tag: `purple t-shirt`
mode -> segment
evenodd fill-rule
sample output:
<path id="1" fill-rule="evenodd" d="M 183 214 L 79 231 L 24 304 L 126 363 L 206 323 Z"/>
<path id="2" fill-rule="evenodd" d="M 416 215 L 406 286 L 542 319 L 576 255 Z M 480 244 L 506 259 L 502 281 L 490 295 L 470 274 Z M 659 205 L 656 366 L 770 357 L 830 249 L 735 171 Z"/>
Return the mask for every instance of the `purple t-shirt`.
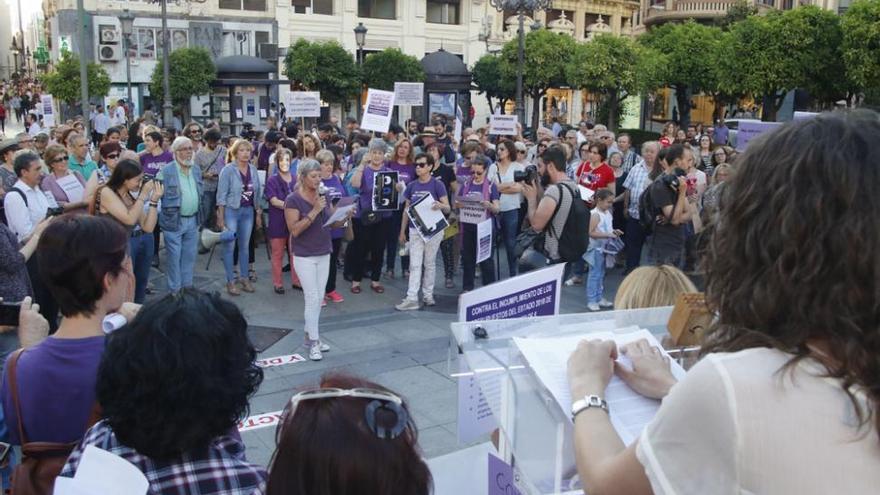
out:
<path id="1" fill-rule="evenodd" d="M 295 176 L 291 176 L 291 183 L 286 182 L 280 175 L 272 175 L 267 181 L 265 192 L 267 200 L 276 198 L 284 202 L 290 194 L 296 184 L 296 180 Z M 287 227 L 283 208 L 278 208 L 272 205 L 270 200 L 270 205 L 268 209 L 268 234 L 270 238 L 286 238 L 289 234 Z"/>
<path id="2" fill-rule="evenodd" d="M 375 175 L 377 172 L 390 171 L 388 167 L 384 163 L 379 170 L 375 170 L 368 165 L 364 167 L 364 171 L 362 177 L 361 187 L 359 189 L 359 201 L 358 216 L 365 211 L 370 211 L 372 208 L 372 199 L 374 187 Z M 390 211 L 379 212 L 380 218 L 385 219 L 390 217 L 391 213 Z"/>
<path id="3" fill-rule="evenodd" d="M 63 339 L 50 336 L 42 342 L 22 354 L 17 364 L 17 385 L 24 426 L 28 441 L 68 443 L 79 440 L 83 435 L 96 398 L 97 371 L 105 346 L 105 336 L 99 336 L 75 339 Z M 20 444 L 17 422 L 17 416 L 9 386 L 7 368 L 3 378 L 1 395 L 5 419 L 11 443 Z"/>
<path id="4" fill-rule="evenodd" d="M 473 178 L 469 179 L 459 190 L 458 196 L 466 196 L 474 192 L 480 193 L 484 200 L 492 202 L 501 198 L 496 185 L 484 177 L 483 183 L 479 184 L 473 184 Z M 487 211 L 487 215 L 492 216 L 492 214 Z"/>
<path id="5" fill-rule="evenodd" d="M 254 186 L 250 171 L 250 167 L 249 166 L 244 174 L 238 171 L 243 185 L 241 195 L 240 207 L 254 207 Z"/>
<path id="6" fill-rule="evenodd" d="M 143 170 L 144 174 L 154 176 L 167 164 L 174 161 L 173 154 L 169 151 L 167 151 L 155 156 L 148 152 L 140 155 L 140 163 Z"/>
<path id="7" fill-rule="evenodd" d="M 397 171 L 399 174 L 399 181 L 402 181 L 406 185 L 408 185 L 416 179 L 415 168 L 413 164 L 404 164 L 392 161 L 387 164 L 388 169 L 392 171 Z M 400 197 L 399 206 L 398 210 L 402 210 L 404 201 L 403 197 Z"/>
<path id="8" fill-rule="evenodd" d="M 348 196 L 347 192 L 340 178 L 334 174 L 331 174 L 330 178 L 322 179 L 323 184 L 327 190 L 327 196 L 328 200 L 331 204 L 336 200 L 343 197 Z M 333 228 L 331 231 L 331 238 L 335 240 L 343 237 L 345 229 L 343 228 Z"/>
<path id="9" fill-rule="evenodd" d="M 294 255 L 298 257 L 319 256 L 332 253 L 332 242 L 329 228 L 324 228 L 323 225 L 330 216 L 330 205 L 328 201 L 327 206 L 304 231 L 295 237 L 291 234 L 290 243 Z M 294 208 L 299 211 L 301 219 L 312 211 L 314 205 L 309 202 L 301 195 L 299 190 L 295 190 L 285 201 L 285 208 Z"/>
<path id="10" fill-rule="evenodd" d="M 417 179 L 408 185 L 403 195 L 411 204 L 428 194 L 432 196 L 434 201 L 438 201 L 447 195 L 446 189 L 443 183 L 437 179 L 432 177 L 427 183 L 423 183 Z M 410 219 L 410 226 L 415 228 L 414 223 Z"/>

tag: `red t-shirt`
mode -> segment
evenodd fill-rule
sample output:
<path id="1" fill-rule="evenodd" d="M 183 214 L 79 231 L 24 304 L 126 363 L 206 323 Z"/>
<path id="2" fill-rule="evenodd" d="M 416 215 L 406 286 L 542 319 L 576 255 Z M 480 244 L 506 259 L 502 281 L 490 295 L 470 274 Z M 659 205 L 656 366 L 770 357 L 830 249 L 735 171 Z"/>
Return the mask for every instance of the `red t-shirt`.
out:
<path id="1" fill-rule="evenodd" d="M 615 178 L 613 170 L 608 164 L 603 162 L 599 167 L 592 169 L 590 162 L 586 161 L 579 166 L 576 174 L 578 183 L 591 190 L 596 191 L 600 189 L 605 188 L 610 184 L 615 182 Z"/>

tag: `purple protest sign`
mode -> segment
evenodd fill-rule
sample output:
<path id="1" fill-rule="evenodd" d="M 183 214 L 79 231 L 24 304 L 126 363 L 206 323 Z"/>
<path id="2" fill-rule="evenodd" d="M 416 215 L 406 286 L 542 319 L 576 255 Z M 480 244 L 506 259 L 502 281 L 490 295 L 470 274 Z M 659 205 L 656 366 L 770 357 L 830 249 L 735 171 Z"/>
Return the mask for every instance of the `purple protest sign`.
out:
<path id="1" fill-rule="evenodd" d="M 512 467 L 508 464 L 490 453 L 488 456 L 488 488 L 487 495 L 520 495 L 520 491 L 516 488 L 514 475 Z"/>

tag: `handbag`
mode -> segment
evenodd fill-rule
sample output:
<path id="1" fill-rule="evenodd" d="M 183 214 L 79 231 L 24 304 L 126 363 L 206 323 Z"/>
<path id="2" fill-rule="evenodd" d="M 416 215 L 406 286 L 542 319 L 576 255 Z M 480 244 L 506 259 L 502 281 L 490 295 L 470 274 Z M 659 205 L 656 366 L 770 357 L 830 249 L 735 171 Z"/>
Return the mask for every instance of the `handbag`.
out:
<path id="1" fill-rule="evenodd" d="M 17 422 L 22 454 L 22 462 L 13 470 L 11 491 L 11 495 L 42 495 L 52 493 L 54 489 L 54 483 L 66 463 L 68 457 L 79 442 L 67 443 L 41 442 L 28 442 L 24 431 L 17 385 L 17 363 L 24 349 L 20 349 L 12 354 L 7 364 L 10 391 L 17 416 Z M 100 406 L 96 402 L 92 408 L 84 431 L 99 421 L 101 416 Z"/>

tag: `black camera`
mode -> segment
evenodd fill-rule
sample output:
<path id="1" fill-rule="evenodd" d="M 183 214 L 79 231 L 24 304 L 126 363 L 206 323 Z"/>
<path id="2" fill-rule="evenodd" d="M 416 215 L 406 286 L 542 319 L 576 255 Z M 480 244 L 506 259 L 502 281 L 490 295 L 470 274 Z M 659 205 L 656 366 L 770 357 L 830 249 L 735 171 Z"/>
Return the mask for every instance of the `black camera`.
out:
<path id="1" fill-rule="evenodd" d="M 514 171 L 514 182 L 524 182 L 530 185 L 534 185 L 538 176 L 537 166 L 533 165 L 529 165 L 522 171 Z"/>
<path id="2" fill-rule="evenodd" d="M 679 177 L 686 177 L 687 174 L 680 168 L 674 168 L 671 173 L 666 173 L 662 175 L 660 180 L 668 187 L 674 191 L 678 193 L 679 183 Z"/>
<path id="3" fill-rule="evenodd" d="M 51 207 L 47 209 L 47 213 L 46 216 L 49 217 L 62 215 L 64 213 L 64 209 L 61 205 L 57 207 Z"/>

